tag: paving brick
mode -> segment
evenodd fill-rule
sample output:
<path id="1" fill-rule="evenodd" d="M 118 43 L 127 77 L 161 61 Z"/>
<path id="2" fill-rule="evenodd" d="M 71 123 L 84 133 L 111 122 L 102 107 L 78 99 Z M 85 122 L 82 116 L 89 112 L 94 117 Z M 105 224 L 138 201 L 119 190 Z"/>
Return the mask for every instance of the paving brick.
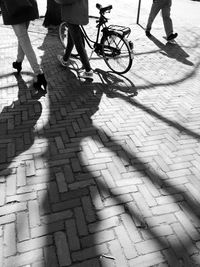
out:
<path id="1" fill-rule="evenodd" d="M 108 254 L 109 252 L 106 245 L 105 244 L 102 244 L 94 246 L 93 247 L 80 250 L 72 253 L 72 257 L 73 261 L 82 261 L 99 256 L 103 254 Z"/>
<path id="2" fill-rule="evenodd" d="M 105 219 L 110 218 L 110 217 L 119 215 L 123 213 L 125 212 L 123 211 L 125 211 L 123 207 L 119 206 L 111 206 L 113 207 L 104 208 L 106 209 L 97 212 L 97 216 L 101 218 L 101 219 Z"/>
<path id="3" fill-rule="evenodd" d="M 97 187 L 95 186 L 90 186 L 90 193 L 92 202 L 95 207 L 96 210 L 100 210 L 104 208 L 104 206 L 102 200 L 101 201 L 101 196 Z"/>
<path id="4" fill-rule="evenodd" d="M 65 179 L 64 174 L 62 172 L 58 172 L 57 174 L 56 172 L 56 180 L 58 185 L 58 189 L 60 193 L 62 193 L 68 191 L 68 187 L 66 182 Z"/>
<path id="5" fill-rule="evenodd" d="M 115 216 L 112 217 L 104 220 L 98 221 L 94 223 L 89 224 L 88 228 L 90 233 L 92 233 L 96 232 L 101 231 L 115 227 L 120 224 L 119 218 Z"/>
<path id="6" fill-rule="evenodd" d="M 103 230 L 105 231 L 98 232 L 94 234 L 86 236 L 86 237 L 81 238 L 81 246 L 82 248 L 91 247 L 95 245 L 102 244 L 100 243 L 105 243 L 114 239 L 115 239 L 115 236 L 113 230 Z"/>
<path id="7" fill-rule="evenodd" d="M 80 249 L 80 242 L 78 236 L 77 230 L 76 227 L 76 223 L 74 219 L 69 219 L 71 220 L 66 220 L 65 225 L 65 227 L 67 235 L 70 251 L 75 251 Z"/>
<path id="8" fill-rule="evenodd" d="M 57 232 L 54 234 L 56 246 L 58 258 L 59 264 L 61 266 L 69 266 L 71 264 L 71 260 L 69 248 L 66 238 L 66 236 L 64 232 Z"/>
<path id="9" fill-rule="evenodd" d="M 160 205 L 152 208 L 152 214 L 155 215 L 160 215 L 170 213 L 179 211 L 180 207 L 179 209 L 179 206 L 174 203 L 175 204 L 172 204 Z"/>
<path id="10" fill-rule="evenodd" d="M 140 191 L 142 195 L 145 199 L 149 206 L 152 207 L 157 205 L 156 201 L 151 194 L 146 186 L 147 185 L 138 185 L 139 191 Z"/>
<path id="11" fill-rule="evenodd" d="M 17 186 L 25 186 L 26 184 L 26 172 L 25 165 L 21 163 L 18 167 L 17 170 Z"/>
<path id="12" fill-rule="evenodd" d="M 37 249 L 32 251 L 24 253 L 23 253 L 19 255 L 7 258 L 5 261 L 5 267 L 16 267 L 16 263 L 18 266 L 22 266 L 26 265 L 31 264 L 42 259 L 43 259 L 43 253 L 42 249 Z"/>
<path id="13" fill-rule="evenodd" d="M 91 267 L 100 267 L 101 266 L 98 260 L 99 259 L 94 259 L 96 258 L 90 260 L 86 260 L 80 263 L 74 264 L 73 267 L 86 267 L 90 266 Z"/>
<path id="14" fill-rule="evenodd" d="M 40 217 L 41 218 L 41 222 L 45 224 L 49 224 L 59 221 L 71 218 L 73 214 L 71 210 L 64 210 L 64 211 L 52 213 L 48 214 L 44 216 Z"/>
<path id="15" fill-rule="evenodd" d="M 29 218 L 30 227 L 33 228 L 31 227 L 36 227 L 40 225 L 40 219 L 39 210 L 39 206 L 37 200 L 32 200 L 28 202 Z"/>
<path id="16" fill-rule="evenodd" d="M 121 247 L 118 240 L 114 240 L 109 242 L 109 247 L 112 257 L 114 257 L 116 265 L 119 266 L 126 266 L 127 264 L 127 262 L 125 256 Z"/>
<path id="17" fill-rule="evenodd" d="M 153 227 L 148 227 L 147 231 L 145 228 L 142 232 L 143 239 L 145 239 L 145 240 L 153 238 L 155 236 L 160 237 L 169 236 L 167 235 L 172 235 L 173 233 L 173 231 L 171 227 L 169 226 L 171 225 L 161 225 Z"/>
<path id="18" fill-rule="evenodd" d="M 17 246 L 17 251 L 20 253 L 22 253 L 33 250 L 46 247 L 47 246 L 52 245 L 53 241 L 52 236 L 50 236 L 46 235 L 46 236 L 27 240 L 19 243 Z"/>
<path id="19" fill-rule="evenodd" d="M 6 257 L 14 255 L 17 251 L 16 244 L 16 233 L 15 224 L 13 223 L 9 223 L 11 224 L 6 224 L 4 227 L 4 254 Z"/>
<path id="20" fill-rule="evenodd" d="M 12 213 L 26 210 L 27 208 L 27 207 L 26 203 L 9 203 L 7 204 L 2 207 L 0 207 L 0 212 L 1 216 L 12 214 Z"/>
<path id="21" fill-rule="evenodd" d="M 118 180 L 122 179 L 120 172 L 116 169 L 116 167 L 114 163 L 107 163 L 108 169 L 110 173 L 114 180 Z"/>
<path id="22" fill-rule="evenodd" d="M 193 245 L 192 239 L 190 237 L 184 229 L 180 223 L 175 223 L 171 225 L 172 228 L 176 234 L 183 245 L 187 251 L 188 251 L 189 255 L 194 254 L 198 252 L 197 248 Z"/>
<path id="23" fill-rule="evenodd" d="M 78 232 L 80 236 L 84 236 L 88 234 L 88 230 L 87 225 L 83 211 L 84 210 L 80 207 L 76 207 L 74 210 L 74 212 L 76 220 Z"/>
<path id="24" fill-rule="evenodd" d="M 34 161 L 33 160 L 29 160 L 27 161 L 26 162 L 26 175 L 27 177 L 32 176 L 34 176 L 36 172 L 35 173 L 35 168 Z"/>
<path id="25" fill-rule="evenodd" d="M 58 231 L 64 230 L 64 222 L 60 221 L 62 222 L 57 222 L 46 225 L 44 225 L 37 227 L 33 228 L 30 230 L 31 234 L 31 238 L 34 238 L 46 235 L 46 234 L 50 234 Z"/>
<path id="26" fill-rule="evenodd" d="M 6 195 L 11 196 L 16 194 L 16 175 L 9 175 L 6 180 Z"/>
<path id="27" fill-rule="evenodd" d="M 0 266 L 3 266 L 3 239 L 0 235 Z"/>
<path id="28" fill-rule="evenodd" d="M 56 267 L 60 266 L 58 264 L 57 257 L 56 253 L 55 248 L 54 246 L 47 246 L 49 247 L 45 247 L 44 250 L 44 255 L 46 266 L 52 267 Z M 41 265 L 44 266 L 44 265 L 45 264 Z"/>
<path id="29" fill-rule="evenodd" d="M 180 241 L 177 236 L 173 235 L 172 235 L 167 238 L 172 249 L 175 253 L 177 258 L 178 258 L 180 262 L 186 266 L 192 266 L 192 263 L 188 255 L 187 251 L 184 247 Z"/>
<path id="30" fill-rule="evenodd" d="M 121 245 L 124 251 L 124 253 L 127 259 L 129 259 L 133 258 L 137 256 L 137 252 L 134 246 L 131 242 L 131 239 L 129 237 L 128 232 L 126 232 L 126 230 L 124 226 L 120 225 L 115 228 L 115 231 L 117 235 Z"/>
<path id="31" fill-rule="evenodd" d="M 1 191 L 0 198 L 0 206 L 3 206 L 5 204 L 6 198 L 6 187 L 5 183 L 1 184 L 0 185 L 0 193 Z"/>
<path id="32" fill-rule="evenodd" d="M 29 193 L 21 194 L 10 196 L 7 197 L 7 203 L 18 202 L 25 202 L 29 200 L 34 200 L 38 197 L 37 196 L 36 192 L 33 192 Z"/>
<path id="33" fill-rule="evenodd" d="M 29 227 L 28 214 L 27 212 L 19 212 L 17 215 L 17 237 L 20 242 L 26 240 L 28 240 L 30 237 Z"/>
<path id="34" fill-rule="evenodd" d="M 146 254 L 159 251 L 160 250 L 168 247 L 168 245 L 165 238 L 159 238 L 159 240 L 155 238 L 154 239 L 150 239 L 145 241 L 140 242 L 136 244 L 135 245 L 138 252 L 138 253 L 143 255 Z"/>
<path id="35" fill-rule="evenodd" d="M 55 212 L 63 211 L 69 209 L 71 209 L 80 205 L 81 203 L 80 199 L 79 198 L 75 198 L 71 200 L 63 201 L 61 203 L 61 201 L 52 205 L 52 210 Z"/>
<path id="36" fill-rule="evenodd" d="M 86 221 L 90 223 L 95 221 L 96 220 L 96 216 L 93 208 L 91 200 L 89 196 L 83 196 L 81 200 L 82 200 L 82 204 L 85 215 Z"/>
<path id="37" fill-rule="evenodd" d="M 192 240 L 196 241 L 200 239 L 200 235 L 198 230 L 197 232 L 197 230 L 193 225 L 189 218 L 189 217 L 186 216 L 183 211 L 178 211 L 180 212 L 176 212 L 175 215 L 178 219 L 178 220 L 182 225 L 186 231 L 188 235 L 192 238 Z"/>
<path id="38" fill-rule="evenodd" d="M 145 255 L 140 256 L 136 258 L 132 259 L 129 261 L 129 265 L 132 267 L 134 266 L 141 267 L 147 267 L 151 266 L 164 262 L 165 260 L 163 256 L 160 252 L 155 252 Z"/>

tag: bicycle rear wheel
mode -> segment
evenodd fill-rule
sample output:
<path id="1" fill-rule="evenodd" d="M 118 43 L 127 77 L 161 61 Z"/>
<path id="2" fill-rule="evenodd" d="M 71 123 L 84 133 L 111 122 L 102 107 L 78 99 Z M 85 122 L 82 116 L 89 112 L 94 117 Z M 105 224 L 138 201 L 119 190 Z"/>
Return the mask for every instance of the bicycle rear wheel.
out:
<path id="1" fill-rule="evenodd" d="M 128 42 L 123 36 L 119 34 L 114 32 L 110 32 L 110 33 L 104 35 L 101 40 L 102 50 L 102 55 L 105 62 L 110 69 L 114 72 L 118 74 L 123 74 L 129 71 L 132 65 L 132 60 L 133 62 L 132 56 L 132 52 Z"/>

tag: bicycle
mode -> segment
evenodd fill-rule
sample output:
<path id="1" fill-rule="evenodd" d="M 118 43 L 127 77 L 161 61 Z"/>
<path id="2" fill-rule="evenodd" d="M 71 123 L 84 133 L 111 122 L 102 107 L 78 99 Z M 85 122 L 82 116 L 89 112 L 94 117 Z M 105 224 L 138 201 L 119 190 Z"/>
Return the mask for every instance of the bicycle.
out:
<path id="1" fill-rule="evenodd" d="M 94 40 L 91 39 L 86 32 L 86 31 L 82 25 L 80 26 L 82 33 L 84 45 L 86 43 L 92 50 L 90 60 L 94 52 L 100 57 L 102 57 L 109 68 L 115 73 L 119 74 L 123 74 L 129 71 L 132 65 L 134 55 L 133 50 L 133 44 L 128 38 L 132 30 L 128 27 L 116 25 L 111 25 L 107 26 L 108 18 L 105 17 L 105 13 L 109 13 L 112 9 L 112 5 L 107 6 L 103 8 L 100 4 L 96 4 L 96 8 L 99 10 L 99 16 L 96 22 L 96 29 L 97 27 L 96 35 L 96 39 Z M 62 22 L 59 27 L 59 36 L 62 44 L 65 48 L 67 46 L 68 34 L 68 27 L 66 22 Z M 75 55 L 74 49 L 71 55 Z M 101 39 L 100 36 L 101 32 L 102 34 Z"/>

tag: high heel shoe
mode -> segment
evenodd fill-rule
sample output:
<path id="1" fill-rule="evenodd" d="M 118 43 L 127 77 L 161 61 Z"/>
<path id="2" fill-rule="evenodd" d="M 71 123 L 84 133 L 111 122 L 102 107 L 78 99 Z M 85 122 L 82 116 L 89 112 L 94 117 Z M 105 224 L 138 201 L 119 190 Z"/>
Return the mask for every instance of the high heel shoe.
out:
<path id="1" fill-rule="evenodd" d="M 44 96 L 47 92 L 47 82 L 43 73 L 42 74 L 38 74 L 37 77 L 37 81 L 33 83 L 33 85 L 36 90 L 37 91 Z"/>
<path id="2" fill-rule="evenodd" d="M 12 65 L 15 70 L 16 68 L 18 75 L 21 71 L 22 69 L 22 62 L 16 62 L 18 61 L 14 62 L 13 61 Z"/>

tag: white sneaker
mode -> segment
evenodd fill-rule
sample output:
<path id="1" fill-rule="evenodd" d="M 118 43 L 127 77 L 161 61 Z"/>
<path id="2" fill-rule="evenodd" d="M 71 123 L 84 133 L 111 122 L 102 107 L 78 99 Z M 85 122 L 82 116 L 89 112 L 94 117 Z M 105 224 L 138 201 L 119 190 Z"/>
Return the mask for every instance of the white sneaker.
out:
<path id="1" fill-rule="evenodd" d="M 66 67 L 70 64 L 69 63 L 68 61 L 64 61 L 63 56 L 61 55 L 57 55 L 57 58 L 61 65 L 65 67 Z"/>
<path id="2" fill-rule="evenodd" d="M 94 80 L 93 79 L 93 70 L 87 71 L 83 70 L 79 72 L 78 75 L 79 78 L 90 79 Z"/>

